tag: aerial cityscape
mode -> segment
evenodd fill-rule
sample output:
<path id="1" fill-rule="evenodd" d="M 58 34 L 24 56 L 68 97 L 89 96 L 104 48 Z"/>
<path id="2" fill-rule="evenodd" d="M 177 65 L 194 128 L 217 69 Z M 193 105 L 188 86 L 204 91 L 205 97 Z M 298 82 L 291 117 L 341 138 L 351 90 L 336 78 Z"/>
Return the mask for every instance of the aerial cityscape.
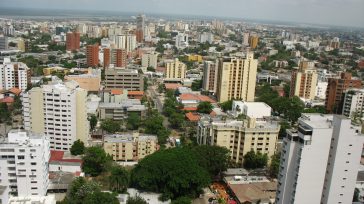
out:
<path id="1" fill-rule="evenodd" d="M 251 2 L 245 0 L 211 1 L 141 0 L 136 1 L 114 0 L 64 0 L 58 1 L 36 0 L 0 0 L 0 204 L 360 204 L 364 201 L 364 1 L 360 0 L 259 0 Z"/>

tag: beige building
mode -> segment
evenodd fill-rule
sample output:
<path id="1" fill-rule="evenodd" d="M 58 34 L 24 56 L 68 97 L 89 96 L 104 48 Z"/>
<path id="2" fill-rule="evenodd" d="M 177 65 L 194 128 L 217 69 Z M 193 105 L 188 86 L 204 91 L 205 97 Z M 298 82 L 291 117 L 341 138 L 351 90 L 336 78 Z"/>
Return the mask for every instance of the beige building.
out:
<path id="1" fill-rule="evenodd" d="M 290 96 L 297 96 L 304 99 L 313 100 L 315 97 L 316 93 L 316 89 L 318 77 L 317 71 L 314 67 L 314 63 L 313 62 L 305 61 L 301 61 L 299 65 L 299 67 L 298 71 L 296 71 L 292 72 L 291 83 L 291 89 Z"/>
<path id="2" fill-rule="evenodd" d="M 204 62 L 203 77 L 203 84 L 202 86 L 203 90 L 208 91 L 211 93 L 216 93 L 217 86 L 218 70 L 218 60 L 214 61 L 206 61 Z"/>
<path id="3" fill-rule="evenodd" d="M 247 53 L 247 58 L 227 58 L 219 60 L 218 76 L 217 83 L 217 98 L 219 102 L 224 102 L 233 99 L 241 99 L 245 101 L 254 101 L 257 70 L 258 61 L 254 57 L 254 53 Z"/>
<path id="4" fill-rule="evenodd" d="M 209 117 L 202 117 L 198 124 L 197 142 L 201 145 L 215 145 L 225 147 L 230 150 L 231 160 L 237 163 L 242 163 L 244 155 L 250 151 L 260 152 L 263 154 L 267 154 L 269 158 L 276 152 L 276 145 L 280 128 L 279 122 L 260 119 L 250 118 L 248 117 L 242 121 L 236 120 L 216 118 L 212 119 Z"/>
<path id="5" fill-rule="evenodd" d="M 187 66 L 184 63 L 180 62 L 177 58 L 174 60 L 167 60 L 165 61 L 166 71 L 166 79 L 182 79 L 186 77 Z"/>
<path id="6" fill-rule="evenodd" d="M 136 132 L 132 133 L 126 133 L 109 135 L 105 135 L 104 142 L 103 146 L 106 153 L 112 156 L 114 161 L 137 161 L 144 158 L 144 157 L 153 153 L 159 149 L 158 141 L 157 136 L 151 135 L 146 135 Z"/>
<path id="7" fill-rule="evenodd" d="M 90 68 L 87 74 L 73 75 L 69 75 L 65 76 L 65 81 L 70 81 L 74 80 L 75 81 L 79 84 L 80 88 L 84 89 L 90 92 L 97 92 L 100 90 L 101 78 L 101 70 L 97 69 L 94 69 Z"/>
<path id="8" fill-rule="evenodd" d="M 143 91 L 144 89 L 144 82 L 143 77 L 139 74 L 137 70 L 118 68 L 110 68 L 105 70 L 105 90 L 120 89 L 125 89 L 129 91 Z"/>
<path id="9" fill-rule="evenodd" d="M 48 85 L 44 85 L 41 87 L 35 87 L 22 95 L 24 123 L 24 128 L 33 132 L 45 134 L 48 138 L 50 142 L 50 148 L 57 150 L 68 151 L 74 142 L 79 139 L 87 145 L 89 134 L 89 122 L 87 118 L 87 109 L 86 105 L 87 95 L 87 91 L 80 88 L 78 84 L 74 81 L 62 83 L 54 82 Z"/>

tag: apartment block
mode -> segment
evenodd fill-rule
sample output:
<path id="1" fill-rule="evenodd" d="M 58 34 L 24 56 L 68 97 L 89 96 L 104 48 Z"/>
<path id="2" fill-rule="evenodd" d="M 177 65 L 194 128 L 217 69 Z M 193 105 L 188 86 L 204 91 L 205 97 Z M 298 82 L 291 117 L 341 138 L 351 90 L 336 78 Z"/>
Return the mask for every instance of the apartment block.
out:
<path id="1" fill-rule="evenodd" d="M 151 154 L 158 150 L 159 148 L 157 136 L 153 135 L 149 135 L 141 134 L 137 132 L 132 133 L 125 133 L 109 135 L 105 135 L 104 142 L 103 146 L 106 153 L 112 156 L 114 161 L 138 161 Z"/>
<path id="2" fill-rule="evenodd" d="M 78 32 L 68 32 L 66 36 L 66 50 L 70 51 L 79 50 L 80 48 L 80 33 Z"/>
<path id="3" fill-rule="evenodd" d="M 6 89 L 17 88 L 21 90 L 26 90 L 28 86 L 31 82 L 30 78 L 31 76 L 30 70 L 27 66 L 27 65 L 21 62 L 11 62 L 10 58 L 4 58 L 4 60 L 3 64 L 0 64 L 0 89 Z"/>
<path id="4" fill-rule="evenodd" d="M 84 89 L 89 92 L 97 92 L 100 90 L 101 86 L 101 70 L 99 69 L 95 69 L 89 68 L 87 73 L 86 74 L 74 75 L 67 75 L 64 77 L 65 81 L 75 81 L 79 84 L 80 88 Z"/>
<path id="5" fill-rule="evenodd" d="M 120 89 L 124 89 L 132 91 L 140 91 L 144 90 L 144 82 L 143 77 L 139 74 L 137 70 L 128 69 L 114 68 L 110 68 L 105 70 L 105 90 Z"/>
<path id="6" fill-rule="evenodd" d="M 93 45 L 87 45 L 86 49 L 87 65 L 88 66 L 93 67 L 97 67 L 99 63 L 99 45 L 97 44 Z"/>
<path id="7" fill-rule="evenodd" d="M 224 102 L 233 99 L 241 99 L 245 101 L 254 101 L 258 61 L 254 57 L 254 53 L 247 53 L 246 58 L 224 58 L 219 60 L 218 74 L 217 85 L 217 98 L 219 102 Z"/>
<path id="8" fill-rule="evenodd" d="M 110 64 L 112 64 L 116 67 L 126 67 L 127 65 L 127 54 L 126 50 L 122 49 L 116 49 L 104 48 L 104 68 L 108 68 Z"/>
<path id="9" fill-rule="evenodd" d="M 0 138 L 0 185 L 9 187 L 9 192 L 18 196 L 44 196 L 46 195 L 49 182 L 48 167 L 48 163 L 50 156 L 50 145 L 48 140 L 43 135 L 19 130 L 10 130 L 7 138 Z"/>
<path id="10" fill-rule="evenodd" d="M 141 65 L 144 67 L 151 67 L 155 69 L 157 68 L 158 56 L 158 54 L 156 53 L 146 53 L 148 54 L 143 54 L 142 56 L 142 60 Z"/>
<path id="11" fill-rule="evenodd" d="M 202 86 L 203 90 L 207 91 L 211 93 L 216 93 L 217 88 L 218 70 L 218 60 L 214 61 L 206 61 L 204 62 L 203 77 L 203 84 Z"/>
<path id="12" fill-rule="evenodd" d="M 259 39 L 259 37 L 255 35 L 251 35 L 249 38 L 249 46 L 253 49 L 255 49 L 257 47 Z"/>
<path id="13" fill-rule="evenodd" d="M 76 81 L 70 81 L 64 83 L 54 82 L 51 84 L 40 87 L 35 87 L 22 95 L 24 123 L 24 128 L 39 134 L 44 134 L 49 139 L 51 149 L 57 150 L 68 151 L 74 142 L 79 139 L 86 144 L 88 143 L 89 131 L 89 122 L 87 119 L 87 109 L 86 105 L 87 95 L 87 91 L 79 87 Z"/>
<path id="14" fill-rule="evenodd" d="M 137 41 L 136 39 L 136 35 L 132 34 L 121 34 L 123 35 L 119 35 L 115 36 L 115 40 L 116 48 L 120 49 L 124 49 L 125 50 L 129 53 L 135 50 Z"/>
<path id="15" fill-rule="evenodd" d="M 303 114 L 298 122 L 298 129 L 287 130 L 287 134 L 283 141 L 280 168 L 278 179 L 278 189 L 276 199 L 277 204 L 295 203 L 295 204 L 318 203 L 325 204 L 340 203 L 344 204 L 352 202 L 356 180 L 361 158 L 364 137 L 361 133 L 361 127 L 352 125 L 350 119 L 341 115 Z"/>
<path id="16" fill-rule="evenodd" d="M 140 100 L 138 99 L 123 99 L 125 100 L 111 102 L 105 101 L 100 103 L 98 109 L 99 107 L 99 115 L 100 119 L 109 119 L 121 121 L 127 119 L 129 114 L 132 113 L 137 113 L 140 117 L 144 117 L 145 114 L 147 109 L 144 104 L 142 105 Z"/>
<path id="17" fill-rule="evenodd" d="M 165 63 L 166 71 L 166 79 L 184 79 L 186 76 L 187 67 L 184 63 L 180 62 L 177 58 L 173 60 L 167 60 L 163 63 Z"/>
<path id="18" fill-rule="evenodd" d="M 348 117 L 352 118 L 361 119 L 364 115 L 364 89 L 360 89 L 350 88 L 345 91 L 344 96 L 343 106 L 342 110 L 343 110 L 342 114 Z"/>
<path id="19" fill-rule="evenodd" d="M 247 117 L 247 119 L 241 120 L 217 118 L 211 118 L 206 116 L 201 118 L 198 123 L 197 142 L 201 145 L 215 145 L 225 147 L 230 150 L 230 154 L 231 160 L 242 165 L 244 155 L 250 151 L 260 152 L 269 156 L 269 159 L 276 151 L 276 145 L 280 128 L 280 126 L 278 122 Z"/>
<path id="20" fill-rule="evenodd" d="M 342 104 L 344 93 L 348 88 L 361 88 L 362 84 L 361 80 L 357 79 L 353 79 L 351 73 L 341 73 L 340 77 L 333 78 L 329 78 L 328 80 L 328 84 L 326 93 L 325 106 L 328 113 L 334 113 L 341 114 L 343 105 Z"/>
<path id="21" fill-rule="evenodd" d="M 315 98 L 316 94 L 316 89 L 318 78 L 317 70 L 315 69 L 314 64 L 313 62 L 305 61 L 301 61 L 299 65 L 299 67 L 298 71 L 296 71 L 292 72 L 291 79 L 291 89 L 290 96 L 296 96 L 305 99 L 312 100 Z"/>

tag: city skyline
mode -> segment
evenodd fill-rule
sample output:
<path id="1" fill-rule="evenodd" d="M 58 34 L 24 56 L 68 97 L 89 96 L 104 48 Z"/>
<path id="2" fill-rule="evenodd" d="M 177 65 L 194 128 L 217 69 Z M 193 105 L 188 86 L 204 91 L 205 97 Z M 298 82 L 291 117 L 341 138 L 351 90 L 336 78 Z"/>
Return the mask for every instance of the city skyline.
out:
<path id="1" fill-rule="evenodd" d="M 211 0 L 213 1 L 201 0 L 195 3 L 191 0 L 183 1 L 175 1 L 157 0 L 148 1 L 146 0 L 140 0 L 131 2 L 111 0 L 102 1 L 96 0 L 78 0 L 74 1 L 68 0 L 50 3 L 44 0 L 33 0 L 31 4 L 23 0 L 1 0 L 0 7 L 13 7 L 27 9 L 31 8 L 44 9 L 67 9 L 105 11 L 133 12 L 169 14 L 184 15 L 195 15 L 221 17 L 244 18 L 258 20 L 267 20 L 331 25 L 340 26 L 364 27 L 364 22 L 360 19 L 364 19 L 364 13 L 361 11 L 364 6 L 364 2 L 360 0 L 347 0 L 349 1 L 337 0 L 332 1 L 326 0 L 311 0 L 307 1 L 289 0 L 272 0 L 274 1 L 260 0 L 251 2 L 247 1 L 230 0 L 230 4 L 221 1 Z"/>

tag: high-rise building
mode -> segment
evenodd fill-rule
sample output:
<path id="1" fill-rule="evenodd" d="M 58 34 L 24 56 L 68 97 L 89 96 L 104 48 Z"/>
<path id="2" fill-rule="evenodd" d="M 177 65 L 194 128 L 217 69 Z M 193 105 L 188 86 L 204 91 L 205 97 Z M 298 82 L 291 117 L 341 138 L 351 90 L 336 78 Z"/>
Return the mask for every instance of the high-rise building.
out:
<path id="1" fill-rule="evenodd" d="M 198 36 L 198 42 L 203 43 L 207 42 L 211 44 L 212 44 L 214 40 L 214 35 L 212 33 L 206 32 L 202 32 L 204 33 L 200 33 Z"/>
<path id="2" fill-rule="evenodd" d="M 218 74 L 217 87 L 217 98 L 219 102 L 224 102 L 233 99 L 241 99 L 245 101 L 254 101 L 256 80 L 258 61 L 254 57 L 254 53 L 248 52 L 246 58 L 225 58 L 219 60 Z"/>
<path id="3" fill-rule="evenodd" d="M 276 144 L 278 137 L 280 126 L 277 121 L 272 121 L 261 119 L 252 118 L 248 117 L 242 121 L 229 119 L 225 120 L 221 118 L 211 118 L 208 116 L 203 116 L 198 123 L 197 140 L 198 144 L 203 145 L 215 145 L 225 147 L 230 150 L 230 160 L 239 163 L 243 163 L 244 155 L 252 150 L 263 154 L 267 154 L 270 158 L 276 152 Z"/>
<path id="4" fill-rule="evenodd" d="M 144 41 L 145 25 L 145 15 L 140 15 L 138 16 L 137 16 L 136 20 L 137 20 L 136 37 L 136 41 L 139 42 L 139 43 Z"/>
<path id="5" fill-rule="evenodd" d="M 182 33 L 178 33 L 177 37 L 176 35 L 175 46 L 179 49 L 183 49 L 189 46 L 188 39 L 188 34 Z"/>
<path id="6" fill-rule="evenodd" d="M 157 69 L 158 54 L 156 53 L 147 53 L 142 55 L 142 63 L 141 63 L 143 67 L 151 67 L 155 69 L 156 67 Z"/>
<path id="7" fill-rule="evenodd" d="M 26 90 L 28 86 L 31 82 L 30 78 L 31 76 L 30 70 L 27 66 L 27 65 L 21 62 L 11 62 L 10 58 L 4 58 L 4 60 L 3 64 L 0 64 L 0 89 L 4 89 L 17 88 L 21 90 Z"/>
<path id="8" fill-rule="evenodd" d="M 86 90 L 80 88 L 76 81 L 70 81 L 63 83 L 55 83 L 39 87 L 35 87 L 23 94 L 22 99 L 23 105 L 24 129 L 43 134 L 50 140 L 50 148 L 56 150 L 69 151 L 74 141 L 79 139 L 87 145 L 89 134 L 89 123 L 87 117 L 87 110 L 86 106 L 87 94 Z"/>
<path id="9" fill-rule="evenodd" d="M 178 58 L 174 59 L 176 60 L 167 60 L 165 61 L 166 73 L 166 79 L 182 79 L 186 77 L 187 66 L 183 63 L 178 60 Z"/>
<path id="10" fill-rule="evenodd" d="M 56 26 L 56 35 L 61 35 L 62 33 L 66 33 L 71 29 L 68 27 L 64 27 L 66 26 L 58 25 L 60 26 Z"/>
<path id="11" fill-rule="evenodd" d="M 17 41 L 17 47 L 20 51 L 25 52 L 26 51 L 25 46 L 25 42 L 23 38 L 18 38 Z"/>
<path id="12" fill-rule="evenodd" d="M 137 70 L 128 69 L 114 68 L 110 68 L 105 70 L 105 90 L 109 91 L 113 89 L 125 89 L 129 91 L 143 91 L 144 89 L 144 83 L 143 76 L 140 75 Z"/>
<path id="13" fill-rule="evenodd" d="M 48 140 L 42 135 L 24 131 L 16 130 L 12 130 L 8 133 L 8 137 L 2 137 L 0 140 L 0 185 L 9 187 L 11 193 L 20 196 L 46 196 L 49 183 L 48 166 L 50 155 L 50 145 Z"/>
<path id="14" fill-rule="evenodd" d="M 86 50 L 87 62 L 87 66 L 94 67 L 98 66 L 99 62 L 99 45 L 97 44 L 93 44 L 95 45 L 87 45 Z"/>
<path id="15" fill-rule="evenodd" d="M 342 114 L 348 117 L 357 119 L 361 119 L 364 115 L 364 99 L 363 101 L 364 95 L 364 89 L 362 89 L 350 88 L 346 90 L 344 94 L 344 99 L 343 103 Z"/>
<path id="16" fill-rule="evenodd" d="M 5 36 L 14 36 L 15 34 L 15 29 L 11 23 L 7 23 L 3 28 L 3 32 Z"/>
<path id="17" fill-rule="evenodd" d="M 8 40 L 7 36 L 0 36 L 0 50 L 8 50 Z"/>
<path id="18" fill-rule="evenodd" d="M 104 143 L 103 145 L 104 149 L 107 154 L 111 155 L 114 161 L 136 161 L 140 160 L 149 155 L 153 153 L 159 149 L 157 136 L 141 134 L 137 132 L 131 134 L 129 133 L 121 134 L 105 135 L 104 139 Z"/>
<path id="19" fill-rule="evenodd" d="M 250 33 L 246 32 L 245 32 L 243 34 L 243 45 L 245 46 L 249 46 L 249 41 Z"/>
<path id="20" fill-rule="evenodd" d="M 259 39 L 259 37 L 255 35 L 251 35 L 249 38 L 249 46 L 253 49 L 255 49 L 257 47 Z"/>
<path id="21" fill-rule="evenodd" d="M 338 37 L 333 38 L 330 42 L 330 47 L 334 49 L 338 49 L 340 46 L 340 41 Z"/>
<path id="22" fill-rule="evenodd" d="M 309 61 L 301 61 L 299 65 L 299 67 L 298 71 L 293 71 L 291 77 L 291 81 L 290 96 L 297 96 L 304 99 L 312 100 L 315 98 L 316 92 L 316 88 L 318 77 L 317 71 L 314 66 L 314 63 Z"/>
<path id="23" fill-rule="evenodd" d="M 203 76 L 203 80 L 202 89 L 211 93 L 216 93 L 217 88 L 218 70 L 218 60 L 214 61 L 205 61 L 204 63 Z"/>
<path id="24" fill-rule="evenodd" d="M 78 32 L 68 32 L 66 36 L 66 50 L 70 51 L 79 50 L 80 48 L 80 33 Z"/>
<path id="25" fill-rule="evenodd" d="M 117 48 L 120 49 L 124 49 L 129 53 L 135 50 L 136 46 L 136 41 L 137 43 L 136 36 L 137 35 L 131 34 L 123 34 L 125 35 L 121 35 L 115 36 L 115 43 Z"/>
<path id="26" fill-rule="evenodd" d="M 341 115 L 303 114 L 299 120 L 298 130 L 288 130 L 286 136 L 283 141 L 280 169 L 278 179 L 278 189 L 276 199 L 277 204 L 295 203 L 295 204 L 318 203 L 324 204 L 341 203 L 352 203 L 355 185 L 358 172 L 364 139 L 360 127 L 351 125 L 351 120 Z"/>
<path id="27" fill-rule="evenodd" d="M 127 54 L 126 50 L 122 49 L 116 49 L 104 48 L 104 68 L 110 67 L 108 66 L 111 64 L 112 64 L 116 67 L 126 67 L 127 65 Z"/>
<path id="28" fill-rule="evenodd" d="M 349 88 L 361 88 L 362 84 L 361 80 L 357 79 L 352 79 L 352 77 L 351 73 L 341 73 L 340 78 L 329 78 L 328 80 L 328 84 L 326 94 L 325 104 L 326 110 L 329 113 L 336 113 L 341 114 L 342 110 L 342 101 L 344 96 L 344 92 Z"/>

